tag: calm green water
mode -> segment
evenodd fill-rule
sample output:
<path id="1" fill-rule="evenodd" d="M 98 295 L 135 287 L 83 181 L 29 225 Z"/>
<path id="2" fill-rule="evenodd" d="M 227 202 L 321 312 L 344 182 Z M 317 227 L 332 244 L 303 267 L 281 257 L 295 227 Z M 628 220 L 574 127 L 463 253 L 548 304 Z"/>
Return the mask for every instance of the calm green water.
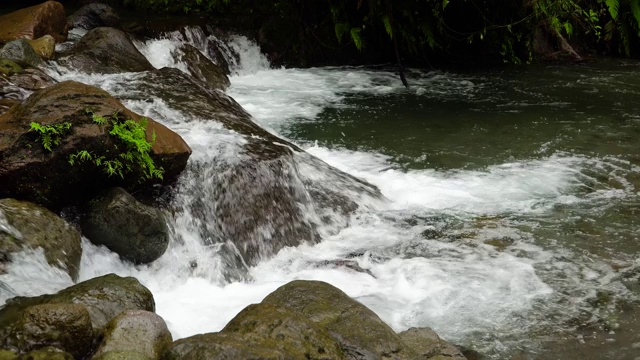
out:
<path id="1" fill-rule="evenodd" d="M 299 142 L 316 141 L 322 147 L 383 154 L 390 158 L 390 167 L 406 172 L 433 171 L 454 177 L 469 171 L 486 172 L 508 163 L 544 162 L 543 171 L 563 166 L 562 159 L 572 158 L 581 164 L 568 170 L 575 172 L 570 192 L 557 195 L 567 200 L 556 202 L 547 210 L 523 212 L 497 212 L 475 217 L 474 221 L 435 221 L 437 230 L 424 236 L 435 241 L 451 242 L 465 246 L 480 241 L 517 256 L 531 257 L 518 243 L 532 243 L 551 253 L 549 261 L 535 263 L 537 274 L 554 289 L 553 307 L 540 303 L 544 319 L 528 314 L 522 315 L 522 325 L 533 329 L 526 339 L 501 337 L 486 354 L 501 353 L 500 358 L 533 359 L 640 359 L 640 321 L 638 317 L 640 242 L 640 62 L 608 60 L 578 65 L 540 65 L 468 74 L 411 72 L 413 88 L 399 92 L 346 94 L 341 105 L 325 109 L 315 120 L 300 119 L 278 130 Z M 521 182 L 536 181 L 544 188 L 544 177 L 531 180 L 523 172 Z M 403 256 L 411 256 L 406 249 Z M 479 338 L 493 338 L 487 334 Z"/>

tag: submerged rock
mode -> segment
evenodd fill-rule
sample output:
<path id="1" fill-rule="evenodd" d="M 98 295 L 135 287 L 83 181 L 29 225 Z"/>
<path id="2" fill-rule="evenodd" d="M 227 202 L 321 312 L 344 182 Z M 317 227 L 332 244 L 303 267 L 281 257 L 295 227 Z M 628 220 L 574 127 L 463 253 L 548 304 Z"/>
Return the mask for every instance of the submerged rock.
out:
<path id="1" fill-rule="evenodd" d="M 246 264 L 254 265 L 262 258 L 271 256 L 286 246 L 296 246 L 305 242 L 317 242 L 320 238 L 318 227 L 336 221 L 344 221 L 344 214 L 349 214 L 358 208 L 358 204 L 344 194 L 349 192 L 356 197 L 381 198 L 380 193 L 374 186 L 346 174 L 307 154 L 295 145 L 268 132 L 253 122 L 250 115 L 230 97 L 223 93 L 212 89 L 177 69 L 164 68 L 142 74 L 130 87 L 138 93 L 161 98 L 172 108 L 197 118 L 217 121 L 230 131 L 243 135 L 242 144 L 220 144 L 230 148 L 219 151 L 220 156 L 206 163 L 193 162 L 179 185 L 186 187 L 179 192 L 189 193 L 189 202 L 180 205 L 200 220 L 197 230 L 203 238 L 215 242 L 232 241 Z M 305 177 L 301 171 L 302 166 L 307 168 L 312 177 Z M 217 219 L 215 224 L 206 219 Z"/>
<path id="2" fill-rule="evenodd" d="M 126 310 L 138 310 L 155 311 L 155 305 L 153 297 L 150 291 L 139 283 L 135 278 L 129 277 L 124 278 L 111 274 L 82 282 L 51 295 L 44 295 L 36 297 L 16 297 L 8 300 L 0 310 L 0 343 L 6 340 L 29 307 L 42 304 L 79 304 L 84 306 L 88 312 L 92 326 L 94 339 L 102 332 L 106 324 L 117 315 Z"/>
<path id="3" fill-rule="evenodd" d="M 120 120 L 131 119 L 138 121 L 143 117 L 128 110 L 117 100 L 101 89 L 71 81 L 66 81 L 39 91 L 0 116 L 0 184 L 0 197 L 13 197 L 25 199 L 56 209 L 79 200 L 91 197 L 106 187 L 119 185 L 129 189 L 138 188 L 151 182 L 161 182 L 157 179 L 143 180 L 141 168 L 132 167 L 132 172 L 127 174 L 123 179 L 118 176 L 107 176 L 102 168 L 93 161 L 70 164 L 70 156 L 85 151 L 96 156 L 117 156 L 114 137 L 109 134 L 109 127 L 94 122 L 87 109 L 91 110 L 93 114 L 109 118 L 117 113 Z M 173 183 L 185 166 L 192 151 L 181 137 L 163 125 L 149 119 L 145 134 L 148 141 L 156 138 L 149 154 L 157 167 L 164 168 L 163 184 Z M 70 127 L 67 132 L 58 137 L 59 144 L 48 151 L 42 147 L 43 138 L 29 129 L 32 121 L 43 126 L 68 123 Z"/>
<path id="4" fill-rule="evenodd" d="M 135 359 L 137 355 L 140 359 L 162 360 L 173 340 L 165 322 L 161 317 L 152 312 L 139 310 L 131 310 L 124 312 L 117 316 L 108 323 L 104 331 L 103 338 L 92 359 L 106 359 L 129 358 L 125 356 L 131 356 Z"/>
<path id="5" fill-rule="evenodd" d="M 49 346 L 62 350 L 71 354 L 76 358 L 82 358 L 88 354 L 92 347 L 93 333 L 91 319 L 85 306 L 78 304 L 42 304 L 28 307 L 21 314 L 9 333 L 3 340 L 3 347 L 14 349 L 19 353 L 24 353 Z"/>
<path id="6" fill-rule="evenodd" d="M 69 28 L 80 28 L 88 30 L 99 27 L 120 27 L 121 23 L 120 17 L 112 7 L 106 4 L 98 3 L 92 3 L 85 5 L 68 17 L 68 24 Z"/>
<path id="7" fill-rule="evenodd" d="M 57 42 L 65 41 L 67 36 L 67 24 L 65 11 L 63 6 L 59 2 L 53 1 L 47 1 L 43 3 L 32 7 L 24 8 L 14 12 L 0 16 L 0 42 L 5 42 L 21 38 L 36 39 L 46 35 L 52 35 Z"/>
<path id="8" fill-rule="evenodd" d="M 222 68 L 214 63 L 210 60 L 196 48 L 186 43 L 181 49 L 182 54 L 177 56 L 186 64 L 187 68 L 192 75 L 214 89 L 224 90 L 230 86 L 230 82 L 229 79 Z"/>
<path id="9" fill-rule="evenodd" d="M 90 73 L 94 73 L 111 74 L 123 72 L 138 72 L 151 70 L 155 69 L 133 44 L 127 34 L 120 30 L 108 27 L 99 27 L 88 31 L 75 46 L 60 56 L 59 62 L 64 65 L 79 71 Z"/>
<path id="10" fill-rule="evenodd" d="M 29 202 L 10 199 L 0 199 L 0 209 L 4 214 L 9 225 L 19 232 L 20 236 L 5 232 L 0 229 L 0 257 L 10 262 L 11 254 L 23 250 L 41 248 L 50 266 L 58 267 L 66 271 L 73 280 L 77 279 L 82 251 L 80 233 L 63 219 L 45 208 Z"/>
<path id="11" fill-rule="evenodd" d="M 0 50 L 0 58 L 11 60 L 22 65 L 36 67 L 42 64 L 42 60 L 30 44 L 28 40 L 23 39 L 19 39 L 6 43 Z"/>
<path id="12" fill-rule="evenodd" d="M 122 188 L 112 188 L 90 201 L 88 205 L 89 209 L 81 219 L 81 226 L 84 235 L 96 245 L 103 245 L 120 255 L 124 259 L 137 264 L 149 263 L 159 258 L 166 251 L 169 241 L 169 231 L 164 216 L 160 210 L 145 205 L 139 202 Z"/>

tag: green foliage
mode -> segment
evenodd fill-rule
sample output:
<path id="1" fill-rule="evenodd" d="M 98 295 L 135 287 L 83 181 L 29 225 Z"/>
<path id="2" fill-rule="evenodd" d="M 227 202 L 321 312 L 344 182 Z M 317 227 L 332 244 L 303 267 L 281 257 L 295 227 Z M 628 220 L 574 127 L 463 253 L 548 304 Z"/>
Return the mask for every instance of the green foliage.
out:
<path id="1" fill-rule="evenodd" d="M 124 179 L 125 174 L 138 169 L 142 171 L 142 178 L 139 180 L 162 179 L 164 171 L 161 167 L 157 167 L 150 155 L 151 148 L 155 142 L 156 136 L 154 131 L 150 143 L 146 138 L 146 130 L 148 123 L 147 119 L 143 118 L 138 122 L 131 119 L 121 120 L 116 112 L 109 119 L 88 110 L 86 112 L 91 115 L 93 123 L 103 126 L 111 126 L 109 133 L 115 140 L 115 151 L 112 153 L 98 155 L 85 150 L 81 150 L 76 153 L 69 156 L 69 163 L 73 165 L 84 162 L 92 162 L 109 176 L 117 175 Z"/>
<path id="2" fill-rule="evenodd" d="M 39 140 L 42 144 L 45 150 L 52 152 L 52 147 L 60 145 L 63 134 L 64 135 L 70 131 L 72 124 L 68 122 L 60 123 L 58 124 L 44 125 L 34 122 L 30 123 L 30 130 L 38 134 Z"/>
<path id="3" fill-rule="evenodd" d="M 634 49 L 633 44 L 637 44 L 640 40 L 640 4 L 638 0 L 605 0 L 606 7 L 611 18 L 604 27 L 605 32 L 604 39 L 607 44 L 618 44 L 618 51 L 627 56 L 631 56 Z"/>

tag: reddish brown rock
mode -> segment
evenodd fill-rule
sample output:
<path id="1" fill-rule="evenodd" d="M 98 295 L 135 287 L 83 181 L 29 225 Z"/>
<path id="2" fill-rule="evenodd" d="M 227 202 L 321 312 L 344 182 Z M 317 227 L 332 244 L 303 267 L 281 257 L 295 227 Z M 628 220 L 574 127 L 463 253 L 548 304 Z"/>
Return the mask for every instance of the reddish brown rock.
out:
<path id="1" fill-rule="evenodd" d="M 45 35 L 52 35 L 57 42 L 65 41 L 67 36 L 67 20 L 63 5 L 55 1 L 48 1 L 38 5 L 26 8 L 4 15 L 0 16 L 0 42 L 7 42 L 13 40 L 22 38 L 31 39 L 37 39 Z"/>
<path id="2" fill-rule="evenodd" d="M 36 92 L 23 102 L 0 116 L 0 181 L 3 185 L 0 189 L 0 197 L 12 197 L 32 201 L 55 209 L 92 196 L 106 187 L 119 186 L 132 190 L 149 184 L 150 180 L 143 182 L 140 170 L 135 169 L 123 179 L 116 175 L 109 176 L 91 161 L 70 165 L 69 156 L 83 150 L 98 155 L 110 156 L 114 149 L 114 137 L 110 135 L 108 126 L 96 124 L 86 110 L 91 110 L 94 114 L 109 117 L 117 112 L 118 118 L 140 121 L 141 116 L 127 109 L 117 100 L 99 88 L 71 81 L 66 81 Z M 157 137 L 150 154 L 156 165 L 164 169 L 163 185 L 175 181 L 185 166 L 192 151 L 180 136 L 163 125 L 148 118 L 147 139 L 151 140 L 153 132 Z M 60 144 L 49 151 L 44 148 L 37 134 L 29 131 L 31 122 L 47 125 L 71 123 L 69 131 L 60 137 Z"/>

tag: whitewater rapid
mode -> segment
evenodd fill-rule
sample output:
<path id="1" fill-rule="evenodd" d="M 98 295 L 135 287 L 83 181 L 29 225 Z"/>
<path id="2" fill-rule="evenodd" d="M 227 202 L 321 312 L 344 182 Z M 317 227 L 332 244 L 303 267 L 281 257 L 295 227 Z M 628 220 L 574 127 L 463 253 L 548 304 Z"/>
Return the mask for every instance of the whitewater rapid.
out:
<path id="1" fill-rule="evenodd" d="M 379 187 L 386 201 L 366 203 L 348 219 L 348 227 L 327 236 L 318 244 L 287 248 L 249 270 L 249 281 L 226 283 L 217 247 L 205 244 L 189 225 L 188 212 L 176 218 L 171 226 L 181 241 L 174 241 L 164 256 L 149 266 L 135 266 L 121 261 L 117 255 L 84 239 L 80 281 L 108 273 L 136 277 L 153 292 L 158 313 L 165 319 L 175 339 L 219 330 L 246 305 L 258 302 L 281 285 L 298 278 L 328 281 L 372 309 L 397 332 L 413 326 L 430 326 L 448 340 L 470 345 L 500 348 L 499 336 L 524 336 L 531 326 L 544 326 L 545 313 L 572 312 L 578 308 L 564 309 L 552 299 L 559 295 L 550 280 L 559 273 L 564 277 L 563 289 L 578 297 L 587 295 L 596 287 L 612 281 L 611 269 L 598 263 L 589 266 L 575 263 L 534 243 L 529 233 L 509 223 L 510 216 L 545 214 L 560 205 L 623 197 L 627 190 L 603 188 L 583 196 L 578 190 L 586 184 L 584 171 L 601 160 L 565 153 L 555 153 L 541 159 L 517 159 L 480 170 L 403 170 L 388 156 L 376 151 L 359 151 L 320 145 L 309 139 L 298 143 L 310 154 L 339 169 Z M 257 123 L 275 134 L 282 134 L 292 122 L 315 121 L 324 109 L 347 106 L 344 97 L 356 94 L 371 96 L 406 92 L 411 96 L 444 96 L 475 97 L 483 88 L 464 76 L 436 72 L 422 76 L 411 90 L 405 90 L 393 72 L 360 68 L 272 69 L 254 44 L 242 37 L 233 37 L 228 45 L 239 54 L 227 93 L 251 113 Z M 233 160 L 232 145 L 244 143 L 243 137 L 208 119 L 194 118 L 169 107 L 163 99 L 127 100 L 126 83 L 137 80 L 138 74 L 92 75 L 57 68 L 51 72 L 59 80 L 71 79 L 97 85 L 119 97 L 132 110 L 154 118 L 178 132 L 194 150 L 190 161 L 204 163 L 214 156 Z M 32 295 L 56 291 L 73 283 L 64 272 L 47 266 L 41 253 L 34 251 L 20 255 L 0 278 L 19 295 Z M 186 66 L 171 56 L 182 40 L 202 49 L 202 37 L 187 38 L 174 32 L 164 38 L 136 44 L 155 67 L 170 66 L 186 72 Z M 514 241 L 506 252 L 477 240 L 506 238 Z M 366 273 L 335 265 L 334 260 L 352 260 Z M 434 240 L 424 234 L 452 233 L 452 241 Z M 317 169 L 303 166 L 300 171 L 311 177 Z M 195 260 L 199 266 L 195 270 L 183 265 Z M 177 195 L 177 199 L 189 197 L 187 192 Z M 470 231 L 475 239 L 464 240 Z"/>

